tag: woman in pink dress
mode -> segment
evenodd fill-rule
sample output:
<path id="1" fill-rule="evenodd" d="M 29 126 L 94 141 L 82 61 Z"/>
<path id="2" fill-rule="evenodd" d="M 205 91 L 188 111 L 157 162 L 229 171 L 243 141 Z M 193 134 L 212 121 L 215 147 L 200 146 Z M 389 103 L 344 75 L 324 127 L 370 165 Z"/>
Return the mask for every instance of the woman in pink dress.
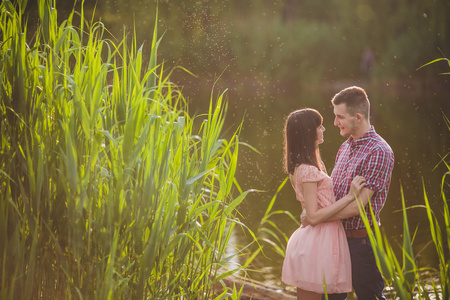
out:
<path id="1" fill-rule="evenodd" d="M 323 143 L 323 133 L 325 129 L 322 123 L 323 119 L 319 112 L 313 109 L 303 109 L 292 112 L 288 117 L 285 126 L 285 167 L 295 191 L 297 200 L 301 202 L 302 208 L 306 213 L 310 225 L 296 229 L 288 241 L 282 272 L 282 280 L 285 284 L 297 287 L 297 299 L 320 299 L 325 292 L 325 287 L 328 294 L 349 292 L 352 288 L 351 275 L 351 261 L 346 237 L 341 220 L 325 221 L 331 216 L 335 214 L 354 200 L 365 183 L 364 178 L 357 176 L 353 180 L 351 189 L 348 195 L 336 202 L 334 197 L 332 180 L 327 174 L 319 152 L 319 144 Z"/>

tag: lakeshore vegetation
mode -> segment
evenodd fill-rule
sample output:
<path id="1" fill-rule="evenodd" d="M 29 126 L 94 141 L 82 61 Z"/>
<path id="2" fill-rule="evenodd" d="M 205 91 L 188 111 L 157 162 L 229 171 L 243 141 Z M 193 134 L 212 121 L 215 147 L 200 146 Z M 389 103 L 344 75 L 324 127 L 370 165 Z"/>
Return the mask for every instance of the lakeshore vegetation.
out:
<path id="1" fill-rule="evenodd" d="M 143 60 L 144 47 L 136 44 L 135 37 L 124 36 L 119 43 L 104 37 L 107 30 L 101 22 L 86 19 L 83 10 L 71 12 L 67 19 L 60 21 L 52 1 L 38 0 L 39 24 L 36 32 L 29 32 L 24 12 L 27 1 L 5 1 L 0 4 L 1 29 L 0 42 L 1 97 L 0 206 L 0 299 L 210 299 L 237 298 L 240 292 L 228 288 L 220 281 L 242 267 L 228 264 L 238 252 L 226 250 L 234 226 L 246 227 L 238 220 L 236 208 L 250 191 L 242 191 L 235 179 L 239 142 L 239 125 L 229 139 L 224 139 L 222 132 L 227 106 L 223 93 L 216 96 L 212 94 L 209 108 L 204 115 L 190 117 L 182 93 L 170 80 L 170 72 L 157 62 L 158 32 L 155 24 L 148 62 Z"/>

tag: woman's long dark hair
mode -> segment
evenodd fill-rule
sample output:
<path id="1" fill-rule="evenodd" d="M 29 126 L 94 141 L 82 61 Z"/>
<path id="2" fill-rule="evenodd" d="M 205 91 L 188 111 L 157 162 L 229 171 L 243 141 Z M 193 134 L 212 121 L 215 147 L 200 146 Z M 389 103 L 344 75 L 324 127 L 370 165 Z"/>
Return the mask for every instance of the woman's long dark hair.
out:
<path id="1" fill-rule="evenodd" d="M 317 110 L 309 108 L 299 110 L 295 111 L 289 114 L 285 122 L 284 135 L 284 159 L 285 171 L 289 174 L 293 174 L 296 167 L 303 163 L 315 166 L 322 171 L 322 165 L 319 150 L 316 146 L 317 134 L 317 128 L 323 123 L 323 118 Z"/>

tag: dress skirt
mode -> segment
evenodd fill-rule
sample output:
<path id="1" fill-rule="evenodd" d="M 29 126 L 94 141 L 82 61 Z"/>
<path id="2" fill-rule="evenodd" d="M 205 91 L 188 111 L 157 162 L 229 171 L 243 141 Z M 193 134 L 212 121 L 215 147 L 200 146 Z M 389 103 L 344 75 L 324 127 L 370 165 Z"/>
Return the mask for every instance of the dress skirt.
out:
<path id="1" fill-rule="evenodd" d="M 295 286 L 301 289 L 318 293 L 323 294 L 325 283 L 327 293 L 344 293 L 352 290 L 351 273 L 351 263 L 347 240 L 341 221 L 338 220 L 321 223 L 314 227 L 309 225 L 305 227 L 300 227 L 293 233 L 288 242 L 282 272 L 282 280 L 285 284 Z"/>

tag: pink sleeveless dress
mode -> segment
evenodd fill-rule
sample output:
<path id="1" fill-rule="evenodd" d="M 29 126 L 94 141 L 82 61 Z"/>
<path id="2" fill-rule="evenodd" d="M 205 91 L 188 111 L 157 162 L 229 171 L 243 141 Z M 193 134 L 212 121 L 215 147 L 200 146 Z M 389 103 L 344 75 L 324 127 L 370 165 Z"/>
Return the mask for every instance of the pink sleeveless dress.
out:
<path id="1" fill-rule="evenodd" d="M 288 242 L 282 272 L 282 280 L 285 284 L 297 287 L 309 291 L 324 294 L 324 282 L 326 285 L 327 293 L 342 293 L 352 291 L 351 272 L 351 263 L 347 240 L 343 226 L 340 220 L 320 223 L 314 227 L 309 225 L 305 227 L 300 227 L 293 233 Z M 295 171 L 291 178 L 291 182 L 296 193 L 296 198 L 304 205 L 303 191 L 302 182 L 318 182 L 318 202 L 319 208 L 325 207 L 335 202 L 332 180 L 328 175 L 312 165 L 301 164 Z"/>

